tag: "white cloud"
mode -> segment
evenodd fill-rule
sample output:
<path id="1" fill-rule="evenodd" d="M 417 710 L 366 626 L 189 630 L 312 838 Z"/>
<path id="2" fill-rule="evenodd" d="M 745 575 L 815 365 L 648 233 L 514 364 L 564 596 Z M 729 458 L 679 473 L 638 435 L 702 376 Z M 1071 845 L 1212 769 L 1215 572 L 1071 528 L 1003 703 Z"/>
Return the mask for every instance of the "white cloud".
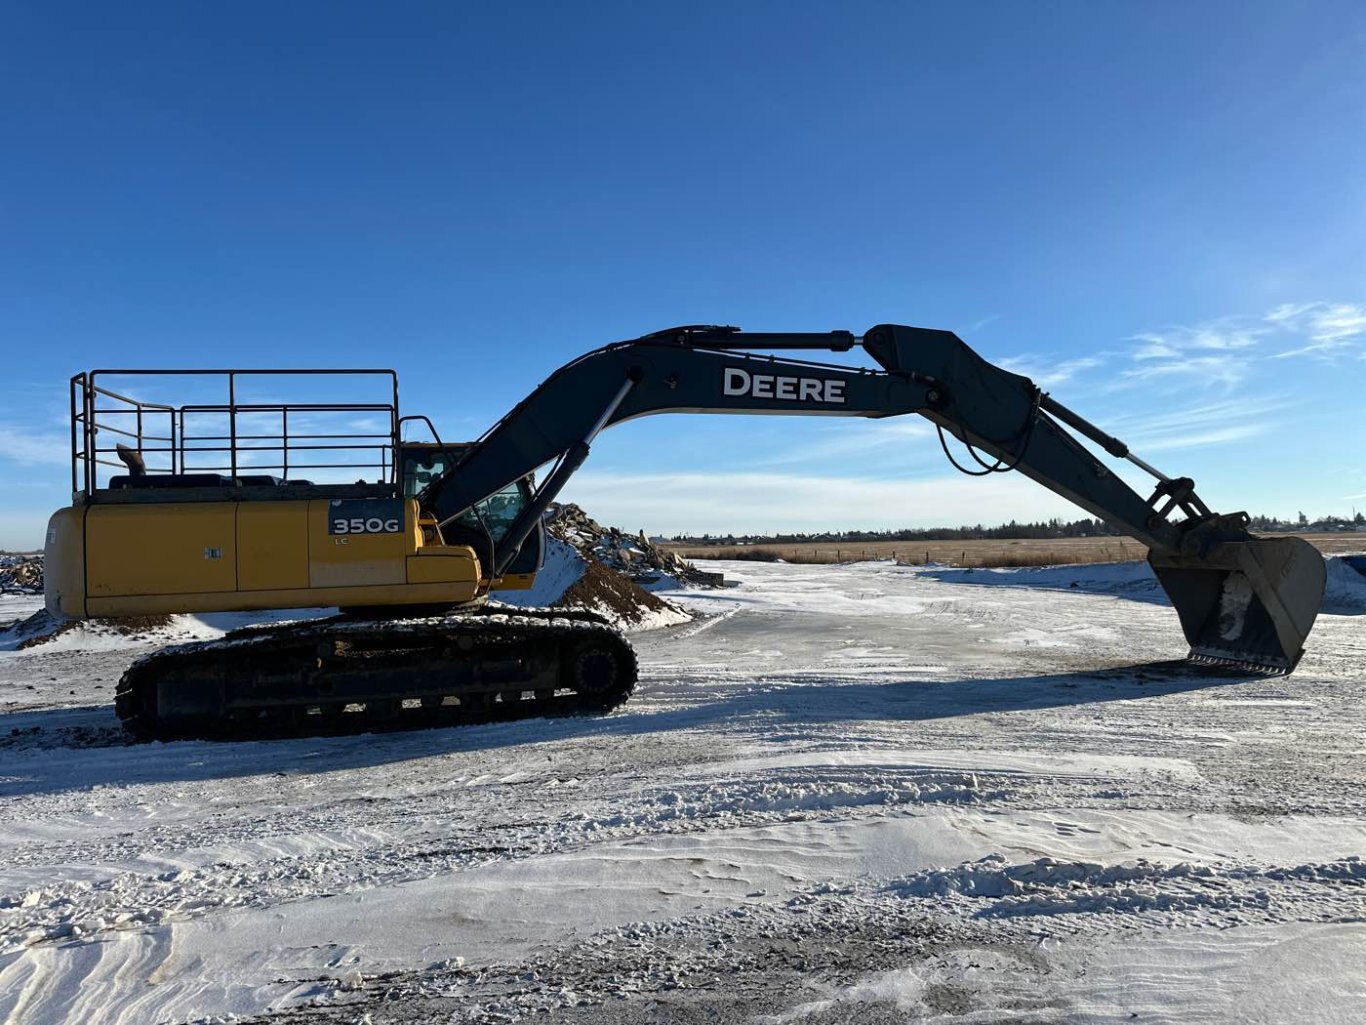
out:
<path id="1" fill-rule="evenodd" d="M 1165 332 L 1146 332 L 1135 335 L 1134 339 L 1145 344 L 1133 354 L 1137 359 L 1154 358 L 1175 355 L 1185 351 L 1227 351 L 1240 350 L 1254 347 L 1261 332 L 1222 321 L 1195 327 L 1170 328 Z"/>
<path id="2" fill-rule="evenodd" d="M 1366 333 L 1366 304 L 1312 302 L 1295 304 L 1282 304 L 1265 315 L 1266 321 L 1291 334 L 1308 340 L 1308 343 L 1274 354 L 1274 359 L 1309 354 L 1330 358 L 1346 350 L 1354 349 Z M 1366 359 L 1366 351 L 1360 357 Z"/>
<path id="3" fill-rule="evenodd" d="M 1244 423 L 1204 429 L 1200 431 L 1161 439 L 1142 442 L 1134 448 L 1141 447 L 1143 451 L 1150 452 L 1194 448 L 1203 448 L 1235 441 L 1240 441 L 1265 434 L 1266 427 L 1253 423 Z"/>
<path id="4" fill-rule="evenodd" d="M 1244 318 L 1228 317 L 1192 326 L 1175 326 L 1137 333 L 1129 339 L 1136 344 L 1128 355 L 1136 365 L 1120 373 L 1120 385 L 1159 381 L 1172 385 L 1206 388 L 1217 385 L 1229 392 L 1247 377 L 1249 361 L 1254 358 L 1251 352 L 1270 328 L 1250 323 Z"/>
<path id="5" fill-rule="evenodd" d="M 1298 321 L 1309 311 L 1319 304 L 1315 303 L 1282 303 L 1267 313 L 1264 318 L 1267 322 L 1288 327 Z"/>
<path id="6" fill-rule="evenodd" d="M 1220 387 L 1228 393 L 1247 380 L 1261 361 L 1307 355 L 1330 359 L 1356 348 L 1366 336 L 1366 304 L 1316 301 L 1280 304 L 1259 317 L 1235 316 L 1220 318 L 1192 326 L 1177 325 L 1138 333 L 1129 338 L 1134 344 L 1128 355 L 1134 365 L 1120 373 L 1120 385 L 1158 381 L 1173 387 Z M 1279 346 L 1279 351 L 1265 352 L 1272 345 Z"/>
<path id="7" fill-rule="evenodd" d="M 1125 382 L 1163 381 L 1179 386 L 1209 387 L 1213 385 L 1222 385 L 1225 391 L 1230 391 L 1248 376 L 1249 368 L 1246 360 L 1235 356 L 1223 355 L 1195 356 L 1179 354 L 1171 357 L 1135 356 L 1136 359 L 1152 360 L 1141 365 L 1121 372 L 1120 377 Z"/>
<path id="8" fill-rule="evenodd" d="M 1001 314 L 992 314 L 979 319 L 968 326 L 967 331 L 970 334 L 977 332 L 992 323 L 998 321 L 1003 318 Z"/>
<path id="9" fill-rule="evenodd" d="M 1156 335 L 1141 334 L 1133 337 L 1142 343 L 1131 355 L 1134 360 L 1168 359 L 1180 357 L 1181 352 L 1164 338 Z"/>
<path id="10" fill-rule="evenodd" d="M 1199 448 L 1252 438 L 1268 433 L 1278 422 L 1274 415 L 1287 404 L 1281 399 L 1247 397 L 1219 402 L 1203 402 L 1163 411 L 1152 409 L 1111 419 L 1105 427 L 1126 442 L 1139 455 L 1160 451 Z"/>
<path id="11" fill-rule="evenodd" d="M 1050 388 L 1066 383 L 1084 371 L 1100 366 L 1104 363 L 1104 359 L 1098 355 L 1082 357 L 1057 362 L 1044 360 L 1030 355 L 1000 359 L 997 365 L 1011 372 L 1028 377 L 1040 388 Z"/>

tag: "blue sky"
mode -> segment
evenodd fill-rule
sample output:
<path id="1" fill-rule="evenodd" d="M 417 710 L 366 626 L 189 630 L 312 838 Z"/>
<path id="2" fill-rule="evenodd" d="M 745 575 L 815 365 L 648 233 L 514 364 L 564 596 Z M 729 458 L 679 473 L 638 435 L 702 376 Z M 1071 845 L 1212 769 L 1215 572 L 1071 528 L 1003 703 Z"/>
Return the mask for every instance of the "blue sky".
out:
<path id="1" fill-rule="evenodd" d="M 0 43 L 0 349 L 0 548 L 37 546 L 47 512 L 66 501 L 65 379 L 90 365 L 395 366 L 407 412 L 427 412 L 449 437 L 475 436 L 559 364 L 594 346 L 681 322 L 721 322 L 768 330 L 862 329 L 886 321 L 954 329 L 987 356 L 1027 373 L 1170 473 L 1194 476 L 1211 506 L 1289 515 L 1366 509 L 1366 130 L 1366 9 L 1357 3 L 727 4 L 11 4 Z M 925 423 L 667 416 L 608 431 L 566 493 L 601 519 L 655 532 L 889 527 L 1069 515 L 1072 507 L 1018 476 L 969 481 L 947 467 Z"/>

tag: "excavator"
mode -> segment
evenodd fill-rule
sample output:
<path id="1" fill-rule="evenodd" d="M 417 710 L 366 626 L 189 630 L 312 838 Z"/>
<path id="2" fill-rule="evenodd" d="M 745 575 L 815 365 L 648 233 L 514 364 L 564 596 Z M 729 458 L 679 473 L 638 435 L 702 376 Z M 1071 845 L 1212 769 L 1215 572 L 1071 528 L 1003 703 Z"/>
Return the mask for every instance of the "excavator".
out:
<path id="1" fill-rule="evenodd" d="M 916 413 L 935 424 L 946 456 L 966 474 L 1019 471 L 1149 547 L 1148 562 L 1174 607 L 1194 661 L 1278 675 L 1294 670 L 1322 603 L 1326 565 L 1302 538 L 1253 536 L 1246 513 L 1215 514 L 1197 495 L 1192 479 L 1166 475 L 1022 376 L 992 365 L 950 331 L 882 324 L 863 332 L 757 333 L 716 325 L 681 326 L 598 348 L 562 366 L 473 443 L 444 443 L 426 416 L 399 416 L 397 376 L 391 371 L 88 371 L 71 378 L 72 504 L 52 515 L 47 532 L 45 587 L 48 612 L 60 617 L 117 617 L 337 607 L 336 616 L 238 628 L 217 639 L 165 647 L 137 659 L 118 684 L 115 710 L 135 738 L 251 737 L 290 732 L 393 728 L 611 710 L 631 696 L 638 675 L 635 654 L 620 632 L 592 613 L 512 607 L 488 600 L 491 592 L 529 588 L 544 561 L 543 515 L 606 427 L 660 413 L 772 414 L 882 418 Z M 246 386 L 269 374 L 371 375 L 393 390 L 377 403 L 247 401 Z M 114 390 L 119 375 L 157 381 L 226 381 L 227 402 L 153 402 Z M 330 453 L 348 445 L 375 459 L 374 480 L 314 482 L 304 477 L 342 474 Z M 1145 499 L 1077 438 L 1115 458 L 1128 460 L 1155 480 Z M 875 366 L 809 361 L 796 355 L 857 350 Z M 341 432 L 317 428 L 325 413 L 353 417 Z M 955 458 L 949 437 L 971 458 Z M 431 440 L 402 440 L 415 429 Z"/>

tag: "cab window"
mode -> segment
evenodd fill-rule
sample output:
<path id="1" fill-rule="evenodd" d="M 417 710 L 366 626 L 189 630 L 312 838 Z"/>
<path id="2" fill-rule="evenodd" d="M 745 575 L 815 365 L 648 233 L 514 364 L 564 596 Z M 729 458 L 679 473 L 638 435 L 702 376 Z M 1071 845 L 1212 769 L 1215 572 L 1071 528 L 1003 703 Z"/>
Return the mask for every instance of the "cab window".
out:
<path id="1" fill-rule="evenodd" d="M 414 498 L 430 483 L 445 472 L 448 458 L 445 453 L 434 450 L 406 450 L 403 455 L 402 480 L 402 490 L 405 498 Z"/>
<path id="2" fill-rule="evenodd" d="M 487 529 L 496 544 L 502 541 L 511 526 L 526 506 L 528 497 L 525 484 L 518 480 L 481 502 L 458 518 L 457 522 L 475 529 Z"/>

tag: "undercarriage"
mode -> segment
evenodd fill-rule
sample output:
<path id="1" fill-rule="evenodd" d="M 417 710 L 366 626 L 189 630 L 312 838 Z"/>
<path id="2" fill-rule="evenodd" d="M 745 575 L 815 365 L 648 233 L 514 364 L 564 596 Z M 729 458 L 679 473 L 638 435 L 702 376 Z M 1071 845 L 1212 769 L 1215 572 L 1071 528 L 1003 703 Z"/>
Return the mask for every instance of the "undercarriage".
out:
<path id="1" fill-rule="evenodd" d="M 608 712 L 628 699 L 638 678 L 635 654 L 621 633 L 594 614 L 575 610 L 492 610 L 421 619 L 361 620 L 347 617 L 237 630 L 218 640 L 168 647 L 135 661 L 120 680 L 115 708 L 126 729 L 137 739 L 233 738 L 356 732 L 489 722 L 534 716 Z"/>

